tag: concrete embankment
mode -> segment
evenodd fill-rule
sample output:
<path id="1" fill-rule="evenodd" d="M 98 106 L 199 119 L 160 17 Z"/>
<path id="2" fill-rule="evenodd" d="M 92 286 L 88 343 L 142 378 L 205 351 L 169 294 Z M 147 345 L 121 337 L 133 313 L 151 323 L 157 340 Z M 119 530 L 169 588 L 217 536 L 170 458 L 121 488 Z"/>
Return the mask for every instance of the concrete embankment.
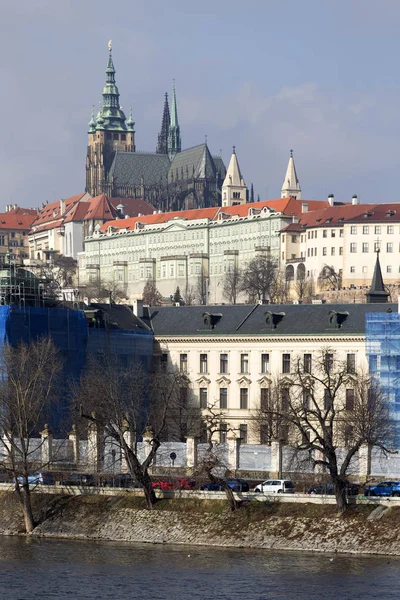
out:
<path id="1" fill-rule="evenodd" d="M 250 503 L 234 513 L 228 512 L 224 501 L 186 499 L 160 500 L 152 511 L 143 509 L 143 498 L 131 497 L 84 495 L 80 496 L 33 494 L 35 516 L 40 523 L 33 532 L 33 536 L 136 542 L 184 544 L 308 551 L 396 555 L 400 557 L 400 507 L 377 507 L 369 505 L 351 507 L 346 515 L 339 515 L 333 505 L 273 503 Z M 0 495 L 0 535 L 18 535 L 24 532 L 21 510 L 15 495 L 3 491 Z"/>

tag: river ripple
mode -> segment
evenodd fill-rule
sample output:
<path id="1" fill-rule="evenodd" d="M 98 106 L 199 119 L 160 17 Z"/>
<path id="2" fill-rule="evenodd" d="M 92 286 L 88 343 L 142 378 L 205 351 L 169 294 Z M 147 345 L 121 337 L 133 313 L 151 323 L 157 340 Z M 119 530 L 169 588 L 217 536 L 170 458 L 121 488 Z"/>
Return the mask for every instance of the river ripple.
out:
<path id="1" fill-rule="evenodd" d="M 292 553 L 255 550 L 136 544 L 12 538 L 2 537 L 0 541 L 1 598 L 5 600 L 27 600 L 31 598 L 47 598 L 88 600 L 144 598 L 148 600 L 170 599 L 177 600 L 234 600 L 239 598 L 249 600 L 338 600 L 383 600 L 396 600 L 400 597 L 399 586 L 400 563 L 399 559 Z"/>

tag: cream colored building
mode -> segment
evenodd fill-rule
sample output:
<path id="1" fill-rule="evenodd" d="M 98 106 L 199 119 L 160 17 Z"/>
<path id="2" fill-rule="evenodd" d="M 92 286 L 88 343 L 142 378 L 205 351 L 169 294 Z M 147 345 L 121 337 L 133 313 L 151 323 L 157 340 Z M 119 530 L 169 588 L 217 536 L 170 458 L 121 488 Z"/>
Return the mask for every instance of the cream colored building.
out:
<path id="1" fill-rule="evenodd" d="M 278 260 L 280 249 L 280 231 L 306 210 L 319 209 L 329 206 L 328 201 L 301 201 L 290 197 L 245 204 L 246 188 L 234 151 L 231 158 L 223 188 L 223 192 L 227 206 L 166 213 L 161 213 L 110 222 L 98 228 L 90 237 L 86 238 L 84 252 L 78 255 L 80 283 L 94 283 L 99 278 L 108 281 L 113 279 L 130 299 L 140 298 L 147 279 L 153 279 L 163 297 L 169 298 L 179 286 L 183 298 L 187 301 L 189 296 L 199 302 L 197 290 L 200 277 L 205 279 L 207 303 L 225 302 L 222 291 L 222 280 L 226 272 L 243 266 L 260 253 L 270 252 Z"/>
<path id="2" fill-rule="evenodd" d="M 356 195 L 348 205 L 333 205 L 326 209 L 304 213 L 282 231 L 280 255 L 282 265 L 285 269 L 287 277 L 295 278 L 304 273 L 317 283 L 318 277 L 324 265 L 332 266 L 342 279 L 342 286 L 347 289 L 353 289 L 369 287 L 375 266 L 375 250 L 379 248 L 382 273 L 386 284 L 397 284 L 400 280 L 400 204 L 360 204 Z M 333 204 L 331 197 L 329 202 Z"/>
<path id="3" fill-rule="evenodd" d="M 321 350 L 330 348 L 343 363 L 348 365 L 349 372 L 367 369 L 365 338 L 365 313 L 370 312 L 383 312 L 390 308 L 396 312 L 397 305 L 379 304 L 365 305 L 280 305 L 186 307 L 168 307 L 144 308 L 144 320 L 154 330 L 155 345 L 155 357 L 165 369 L 178 369 L 188 376 L 196 403 L 203 409 L 210 405 L 224 413 L 226 426 L 221 433 L 222 442 L 226 432 L 232 430 L 247 443 L 259 443 L 260 439 L 254 424 L 254 415 L 263 397 L 267 398 L 271 387 L 276 380 L 290 380 L 298 357 L 311 367 Z"/>

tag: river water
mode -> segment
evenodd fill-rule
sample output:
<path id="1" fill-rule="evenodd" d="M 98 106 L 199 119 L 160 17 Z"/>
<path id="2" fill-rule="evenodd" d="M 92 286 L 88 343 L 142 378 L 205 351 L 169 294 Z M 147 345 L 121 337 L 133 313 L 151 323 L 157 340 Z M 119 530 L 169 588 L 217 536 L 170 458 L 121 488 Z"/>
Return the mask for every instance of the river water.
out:
<path id="1" fill-rule="evenodd" d="M 86 600 L 123 599 L 222 600 L 244 599 L 249 600 L 349 600 L 398 599 L 400 595 L 400 559 L 293 553 L 254 550 L 136 544 L 12 538 L 2 537 L 0 541 L 0 599 L 11 600 L 45 599 L 49 598 Z"/>

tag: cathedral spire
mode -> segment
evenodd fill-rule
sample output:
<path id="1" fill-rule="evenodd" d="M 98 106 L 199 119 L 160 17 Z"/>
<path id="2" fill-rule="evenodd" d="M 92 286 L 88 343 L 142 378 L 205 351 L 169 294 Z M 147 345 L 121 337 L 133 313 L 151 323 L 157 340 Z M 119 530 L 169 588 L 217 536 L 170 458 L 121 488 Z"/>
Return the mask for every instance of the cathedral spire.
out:
<path id="1" fill-rule="evenodd" d="M 299 200 L 301 199 L 301 189 L 297 175 L 293 155 L 293 150 L 290 150 L 290 155 L 287 169 L 281 192 L 281 197 L 284 198 L 290 197 L 294 197 Z"/>
<path id="2" fill-rule="evenodd" d="M 102 93 L 103 98 L 102 105 L 99 112 L 104 120 L 104 129 L 111 131 L 119 131 L 124 132 L 127 130 L 125 122 L 126 118 L 120 106 L 119 95 L 119 91 L 115 79 L 115 69 L 112 56 L 112 44 L 110 39 L 108 44 L 109 54 L 108 64 L 106 70 L 106 82 Z"/>
<path id="3" fill-rule="evenodd" d="M 168 142 L 170 123 L 171 120 L 168 99 L 168 95 L 169 94 L 165 93 L 165 98 L 163 112 L 161 128 L 160 132 L 158 136 L 158 142 L 157 146 L 156 153 L 161 154 L 168 154 Z"/>
<path id="4" fill-rule="evenodd" d="M 168 153 L 171 161 L 177 153 L 181 152 L 181 144 L 180 129 L 178 121 L 177 105 L 176 98 L 175 83 L 174 79 L 173 86 L 173 93 L 171 105 L 171 111 L 169 131 L 168 138 Z"/>

